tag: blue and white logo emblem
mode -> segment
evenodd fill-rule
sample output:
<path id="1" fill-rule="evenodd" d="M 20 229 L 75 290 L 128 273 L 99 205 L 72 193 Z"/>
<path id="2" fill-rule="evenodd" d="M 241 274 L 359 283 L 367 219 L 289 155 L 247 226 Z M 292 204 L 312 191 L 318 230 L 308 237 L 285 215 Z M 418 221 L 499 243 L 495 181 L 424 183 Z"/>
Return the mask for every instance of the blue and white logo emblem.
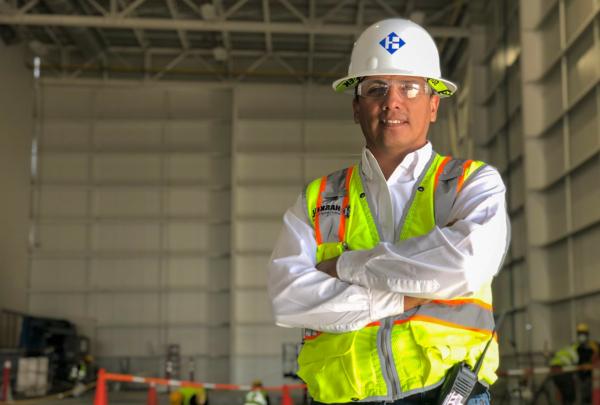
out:
<path id="1" fill-rule="evenodd" d="M 393 54 L 404 45 L 405 45 L 405 41 L 400 38 L 396 33 L 392 32 L 378 43 L 391 54 Z"/>

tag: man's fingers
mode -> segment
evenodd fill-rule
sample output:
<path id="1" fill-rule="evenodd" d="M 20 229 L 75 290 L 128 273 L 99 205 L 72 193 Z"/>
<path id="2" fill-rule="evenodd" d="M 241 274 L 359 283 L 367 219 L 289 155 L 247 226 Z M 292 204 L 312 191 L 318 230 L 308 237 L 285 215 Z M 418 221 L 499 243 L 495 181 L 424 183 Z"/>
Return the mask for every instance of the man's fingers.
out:
<path id="1" fill-rule="evenodd" d="M 337 258 L 338 260 L 337 256 L 336 258 L 325 260 L 316 265 L 316 269 L 329 275 L 332 277 L 336 277 L 337 279 Z"/>
<path id="2" fill-rule="evenodd" d="M 425 299 L 417 298 L 409 296 L 405 296 L 404 299 L 404 309 L 407 310 L 424 304 L 430 301 L 429 299 Z"/>

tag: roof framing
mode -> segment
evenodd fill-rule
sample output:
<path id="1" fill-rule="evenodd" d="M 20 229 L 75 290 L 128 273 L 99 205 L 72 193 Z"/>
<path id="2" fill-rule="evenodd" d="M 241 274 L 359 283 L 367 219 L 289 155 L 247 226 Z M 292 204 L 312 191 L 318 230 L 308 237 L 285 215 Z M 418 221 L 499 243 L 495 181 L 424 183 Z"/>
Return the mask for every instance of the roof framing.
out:
<path id="1" fill-rule="evenodd" d="M 355 25 L 333 24 L 329 25 L 318 22 L 292 23 L 259 22 L 218 20 L 210 21 L 195 19 L 182 19 L 123 17 L 116 15 L 95 16 L 85 15 L 27 14 L 21 13 L 14 14 L 0 14 L 0 24 L 15 25 L 40 26 L 78 27 L 99 28 L 138 29 L 181 31 L 226 32 L 301 34 L 340 35 L 354 35 L 361 32 L 365 27 Z M 470 31 L 464 27 L 442 26 L 430 26 L 426 29 L 435 37 L 468 37 Z"/>

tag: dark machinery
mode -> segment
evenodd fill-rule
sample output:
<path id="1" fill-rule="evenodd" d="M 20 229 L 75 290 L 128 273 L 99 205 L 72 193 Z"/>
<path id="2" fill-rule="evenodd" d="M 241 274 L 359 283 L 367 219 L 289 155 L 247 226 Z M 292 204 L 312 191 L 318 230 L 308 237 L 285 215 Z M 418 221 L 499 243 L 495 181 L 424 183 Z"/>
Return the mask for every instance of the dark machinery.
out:
<path id="1" fill-rule="evenodd" d="M 31 357 L 42 356 L 48 358 L 48 373 L 50 392 L 60 392 L 73 387 L 72 369 L 79 367 L 80 363 L 89 355 L 89 339 L 78 334 L 76 326 L 67 320 L 53 318 L 34 316 L 14 311 L 2 310 L 0 314 L 0 350 L 0 360 L 10 360 L 13 364 L 13 375 L 16 375 L 17 361 L 18 357 Z"/>

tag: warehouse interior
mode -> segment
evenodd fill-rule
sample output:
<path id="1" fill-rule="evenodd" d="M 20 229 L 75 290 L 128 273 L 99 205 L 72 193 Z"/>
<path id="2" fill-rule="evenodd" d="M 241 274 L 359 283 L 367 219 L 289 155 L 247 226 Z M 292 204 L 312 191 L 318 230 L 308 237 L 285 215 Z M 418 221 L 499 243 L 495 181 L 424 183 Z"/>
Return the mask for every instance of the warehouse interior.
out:
<path id="1" fill-rule="evenodd" d="M 513 238 L 502 269 L 493 283 L 495 313 L 507 312 L 499 337 L 502 370 L 547 365 L 550 353 L 576 340 L 575 325 L 586 322 L 593 338 L 600 341 L 600 182 L 600 0 L 0 0 L 0 185 L 4 191 L 0 211 L 0 310 L 4 310 L 0 346 L 3 354 L 16 345 L 10 319 L 25 315 L 70 321 L 88 341 L 95 364 L 115 372 L 163 377 L 169 366 L 170 377 L 217 383 L 248 384 L 257 378 L 270 386 L 293 383 L 284 354 L 301 341 L 302 331 L 275 326 L 266 287 L 267 264 L 285 212 L 310 180 L 358 161 L 364 142 L 360 129 L 352 120 L 351 97 L 331 90 L 331 81 L 346 75 L 353 43 L 365 27 L 386 17 L 404 17 L 424 25 L 433 36 L 440 52 L 443 75 L 459 84 L 457 96 L 442 100 L 439 116 L 429 135 L 436 152 L 485 161 L 500 170 L 505 183 Z M 534 391 L 539 381 L 531 379 L 522 388 Z M 500 389 L 515 383 L 500 377 Z"/>

